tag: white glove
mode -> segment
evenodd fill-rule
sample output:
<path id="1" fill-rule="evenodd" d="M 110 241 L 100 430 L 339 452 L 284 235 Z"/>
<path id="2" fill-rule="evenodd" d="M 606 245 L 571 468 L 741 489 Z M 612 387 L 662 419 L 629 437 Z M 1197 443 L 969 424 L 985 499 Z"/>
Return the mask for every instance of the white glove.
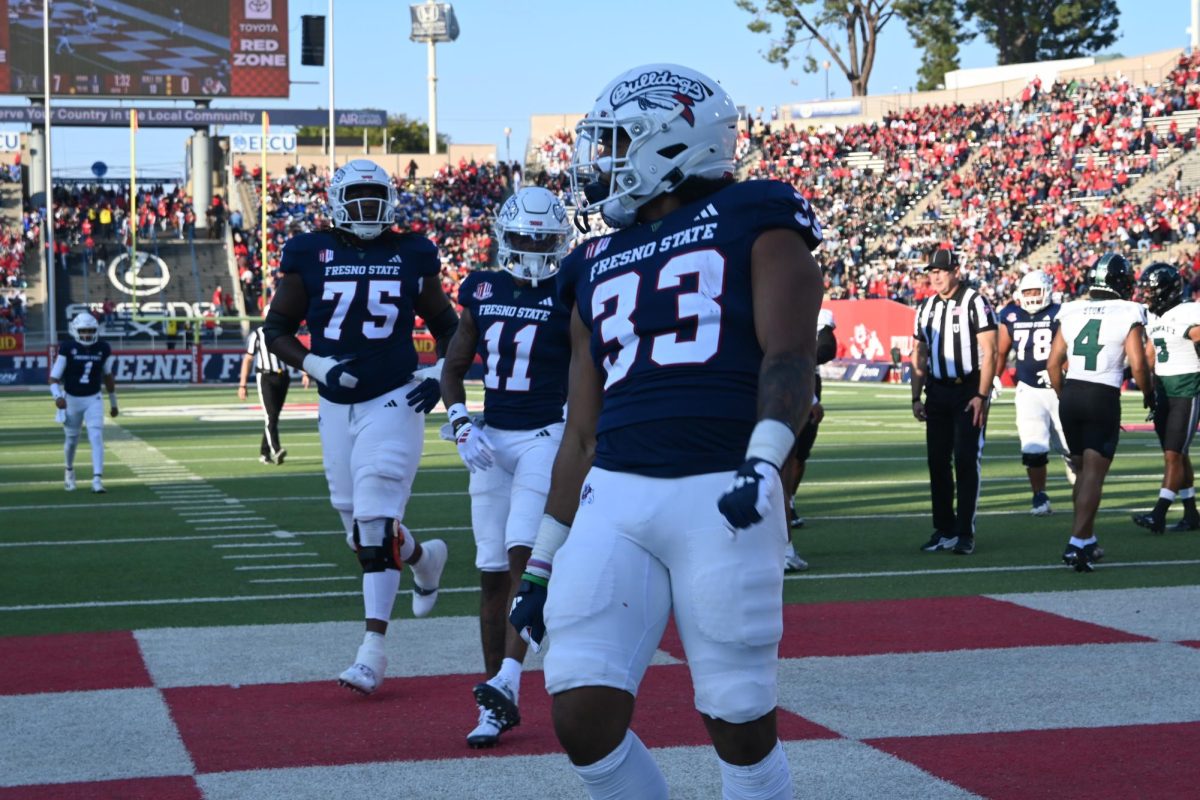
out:
<path id="1" fill-rule="evenodd" d="M 336 385 L 343 388 L 352 389 L 357 385 L 358 381 L 356 377 L 345 370 L 343 363 L 334 357 L 320 356 L 310 353 L 302 361 L 302 367 L 306 373 L 323 385 L 330 386 L 330 373 L 334 373 L 334 377 L 337 381 Z"/>
<path id="2" fill-rule="evenodd" d="M 993 379 L 993 383 L 990 395 L 990 400 L 994 402 L 1000 399 L 1003 385 L 999 376 L 995 376 Z"/>
<path id="3" fill-rule="evenodd" d="M 438 359 L 433 365 L 415 370 L 412 377 L 416 380 L 425 380 L 431 378 L 440 382 L 442 369 L 444 363 L 444 359 Z"/>
<path id="4" fill-rule="evenodd" d="M 66 420 L 66 409 L 56 409 L 55 420 L 56 424 L 65 424 Z"/>
<path id="5" fill-rule="evenodd" d="M 483 430 L 474 426 L 470 421 L 459 427 L 455 440 L 460 457 L 470 472 L 481 471 L 490 468 L 494 463 L 493 453 L 490 441 Z"/>

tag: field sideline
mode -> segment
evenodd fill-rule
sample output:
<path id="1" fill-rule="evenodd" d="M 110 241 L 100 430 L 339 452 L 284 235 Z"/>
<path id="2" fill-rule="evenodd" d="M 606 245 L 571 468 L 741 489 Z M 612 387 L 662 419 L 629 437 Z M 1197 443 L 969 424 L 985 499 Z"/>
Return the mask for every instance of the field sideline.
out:
<path id="1" fill-rule="evenodd" d="M 0 393 L 0 718 L 16 722 L 0 729 L 0 797 L 331 797 L 388 787 L 380 797 L 528 797 L 521 783 L 545 776 L 545 797 L 582 795 L 547 726 L 548 706 L 535 659 L 522 688 L 525 722 L 490 753 L 469 752 L 461 740 L 474 721 L 468 693 L 481 663 L 474 614 L 478 605 L 465 471 L 451 445 L 437 439 L 442 412 L 427 421 L 426 447 L 406 521 L 422 538 L 444 537 L 452 552 L 435 617 L 415 622 L 402 594 L 389 642 L 392 665 L 383 691 L 366 700 L 337 689 L 331 680 L 354 652 L 362 617 L 358 569 L 327 499 L 315 422 L 316 392 L 293 389 L 281 431 L 288 461 L 280 468 L 257 462 L 261 420 L 253 403 L 238 403 L 232 388 L 124 388 L 121 417 L 106 424 L 108 495 L 90 494 L 90 448 L 82 441 L 76 463 L 80 491 L 62 490 L 62 438 L 47 391 Z M 1019 457 L 1010 391 L 991 410 L 975 556 L 919 553 L 931 529 L 923 429 L 909 414 L 907 387 L 829 383 L 825 391 L 826 418 L 796 502 L 808 525 L 793 538 L 812 569 L 785 582 L 788 611 L 781 672 L 781 728 L 801 797 L 1185 797 L 1192 789 L 1189 766 L 1200 743 L 1200 700 L 1193 685 L 1200 668 L 1200 533 L 1151 536 L 1128 520 L 1155 500 L 1163 461 L 1152 432 L 1124 432 L 1096 529 L 1108 556 L 1093 575 L 1076 575 L 1058 562 L 1070 526 L 1069 487 L 1057 460 L 1050 463 L 1051 517 L 1029 517 L 1029 489 Z M 670 631 L 645 683 L 635 726 L 667 770 L 674 797 L 718 797 L 716 768 L 691 707 L 684 656 Z M 374 725 L 398 731 L 384 753 L 363 745 Z M 1142 423 L 1140 398 L 1130 396 L 1123 407 L 1126 425 Z M 49 766 L 35 754 L 65 747 L 68 755 Z M 404 734 L 405 722 L 422 725 L 419 744 Z"/>

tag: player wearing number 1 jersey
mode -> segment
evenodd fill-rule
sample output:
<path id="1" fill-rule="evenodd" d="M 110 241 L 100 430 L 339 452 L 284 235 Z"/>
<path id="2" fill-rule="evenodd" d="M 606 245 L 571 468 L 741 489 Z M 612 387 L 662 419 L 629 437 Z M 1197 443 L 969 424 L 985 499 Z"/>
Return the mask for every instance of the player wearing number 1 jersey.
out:
<path id="1" fill-rule="evenodd" d="M 383 642 L 405 562 L 413 571 L 413 613 L 420 617 L 431 612 L 448 552 L 440 539 L 419 544 L 402 522 L 423 446 L 425 416 L 441 399 L 435 367 L 419 370 L 413 339 L 414 313 L 423 316 L 443 353 L 458 319 L 440 285 L 437 248 L 423 236 L 392 232 L 396 195 L 387 172 L 368 160 L 353 160 L 335 172 L 328 191 L 334 229 L 298 235 L 284 246 L 280 267 L 283 275 L 263 327 L 270 349 L 286 363 L 302 369 L 319 382 L 319 428 L 330 500 L 342 519 L 348 545 L 356 552 L 362 569 L 366 633 L 353 664 L 338 677 L 341 685 L 368 695 L 383 681 L 387 661 Z M 294 337 L 302 319 L 311 333 L 311 352 Z"/>
<path id="2" fill-rule="evenodd" d="M 1153 406 L 1153 393 L 1143 345 L 1146 314 L 1143 306 L 1129 301 L 1134 289 L 1133 269 L 1121 255 L 1110 253 L 1099 259 L 1087 272 L 1088 299 L 1065 304 L 1058 315 L 1059 325 L 1047 364 L 1051 384 L 1060 397 L 1060 412 L 1068 447 L 1077 475 L 1073 496 L 1074 512 L 1071 537 L 1061 559 L 1079 572 L 1090 572 L 1103 555 L 1094 532 L 1095 517 L 1100 503 L 1103 483 L 1117 449 L 1121 417 L 1120 394 L 1127 362 L 1148 408 Z"/>
<path id="3" fill-rule="evenodd" d="M 1048 454 L 1052 442 L 1067 462 L 1068 479 L 1073 482 L 1075 477 L 1066 455 L 1067 450 L 1059 416 L 1058 397 L 1050 386 L 1046 366 L 1054 334 L 1058 329 L 1057 316 L 1061 306 L 1051 301 L 1052 283 L 1046 272 L 1034 270 L 1021 277 L 1013 303 L 1001 310 L 997 354 L 996 376 L 1005 371 L 1010 350 L 1015 351 L 1017 385 L 1015 392 L 1016 419 L 1023 463 L 1026 468 L 1033 494 L 1031 513 L 1036 516 L 1051 514 L 1050 498 L 1046 492 Z"/>
<path id="4" fill-rule="evenodd" d="M 533 642 L 549 641 L 545 675 L 556 733 L 591 797 L 667 798 L 667 784 L 643 743 L 629 729 L 638 688 L 672 613 L 690 666 L 696 707 L 719 754 L 724 798 L 791 798 L 791 778 L 776 728 L 777 656 L 782 630 L 782 586 L 787 527 L 780 471 L 810 410 L 814 386 L 817 318 L 822 292 L 820 272 L 810 251 L 821 242 L 821 231 L 805 198 L 780 181 L 732 182 L 738 113 L 732 99 L 714 80 L 684 66 L 656 64 L 630 70 L 609 83 L 579 126 L 570 175 L 574 196 L 587 200 L 577 222 L 599 213 L 616 232 L 584 242 L 567 257 L 556 280 L 564 305 L 572 309 L 569 395 L 566 429 L 554 466 L 546 511 L 510 619 Z"/>
<path id="5" fill-rule="evenodd" d="M 119 414 L 113 372 L 113 357 L 110 345 L 98 338 L 99 323 L 89 312 L 80 312 L 70 322 L 69 329 L 72 339 L 61 346 L 50 373 L 50 388 L 57 410 L 57 417 L 64 425 L 65 442 L 64 447 L 65 461 L 64 488 L 70 492 L 76 488 L 74 461 L 82 427 L 86 424 L 91 451 L 93 468 L 92 491 L 98 494 L 105 493 L 102 478 L 104 460 L 103 427 L 104 416 L 100 393 L 102 384 L 108 393 L 111 415 L 115 418 Z"/>
<path id="6" fill-rule="evenodd" d="M 475 271 L 459 286 L 460 324 L 448 350 L 442 377 L 442 391 L 459 453 L 470 472 L 471 517 L 476 547 L 476 566 L 480 573 L 480 632 L 488 681 L 473 687 L 479 711 L 478 725 L 466 736 L 471 747 L 489 747 L 497 744 L 500 734 L 519 723 L 518 700 L 523 660 L 528 646 L 507 622 L 507 610 L 523 573 L 546 502 L 552 464 L 562 437 L 570 351 L 568 310 L 557 301 L 554 276 L 567 249 L 571 228 L 560 200 L 543 187 L 525 187 L 503 204 L 494 227 L 501 270 Z M 484 363 L 484 419 L 469 417 L 463 380 L 477 353 Z"/>

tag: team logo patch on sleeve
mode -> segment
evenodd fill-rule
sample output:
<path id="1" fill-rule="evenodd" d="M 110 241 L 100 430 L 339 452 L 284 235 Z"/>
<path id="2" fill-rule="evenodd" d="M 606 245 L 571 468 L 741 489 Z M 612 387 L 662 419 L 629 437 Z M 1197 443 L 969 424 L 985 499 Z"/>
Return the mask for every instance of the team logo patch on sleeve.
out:
<path id="1" fill-rule="evenodd" d="M 488 282 L 482 282 L 478 284 L 473 293 L 474 298 L 481 301 L 491 298 L 493 293 L 491 284 Z"/>

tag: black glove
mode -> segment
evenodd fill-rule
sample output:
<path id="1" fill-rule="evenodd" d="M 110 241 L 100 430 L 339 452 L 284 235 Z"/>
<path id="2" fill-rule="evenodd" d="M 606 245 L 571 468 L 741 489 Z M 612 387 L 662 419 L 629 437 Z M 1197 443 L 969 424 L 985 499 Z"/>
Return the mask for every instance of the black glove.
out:
<path id="1" fill-rule="evenodd" d="M 437 404 L 441 399 L 440 382 L 430 377 L 421 382 L 405 396 L 409 406 L 419 413 L 428 414 Z"/>
<path id="2" fill-rule="evenodd" d="M 779 470 L 772 463 L 760 458 L 749 458 L 737 471 L 732 483 L 718 501 L 718 509 L 725 518 L 727 527 L 733 530 L 743 529 L 760 522 L 769 509 L 769 494 L 772 481 L 779 482 Z"/>
<path id="3" fill-rule="evenodd" d="M 509 617 L 510 622 L 535 653 L 541 651 L 546 634 L 544 618 L 544 608 L 547 597 L 547 584 L 543 578 L 525 572 L 513 601 Z"/>
<path id="4" fill-rule="evenodd" d="M 1155 417 L 1157 401 L 1156 393 L 1152 391 L 1150 393 L 1143 395 L 1143 407 L 1148 410 L 1146 417 L 1146 421 L 1152 421 Z"/>

